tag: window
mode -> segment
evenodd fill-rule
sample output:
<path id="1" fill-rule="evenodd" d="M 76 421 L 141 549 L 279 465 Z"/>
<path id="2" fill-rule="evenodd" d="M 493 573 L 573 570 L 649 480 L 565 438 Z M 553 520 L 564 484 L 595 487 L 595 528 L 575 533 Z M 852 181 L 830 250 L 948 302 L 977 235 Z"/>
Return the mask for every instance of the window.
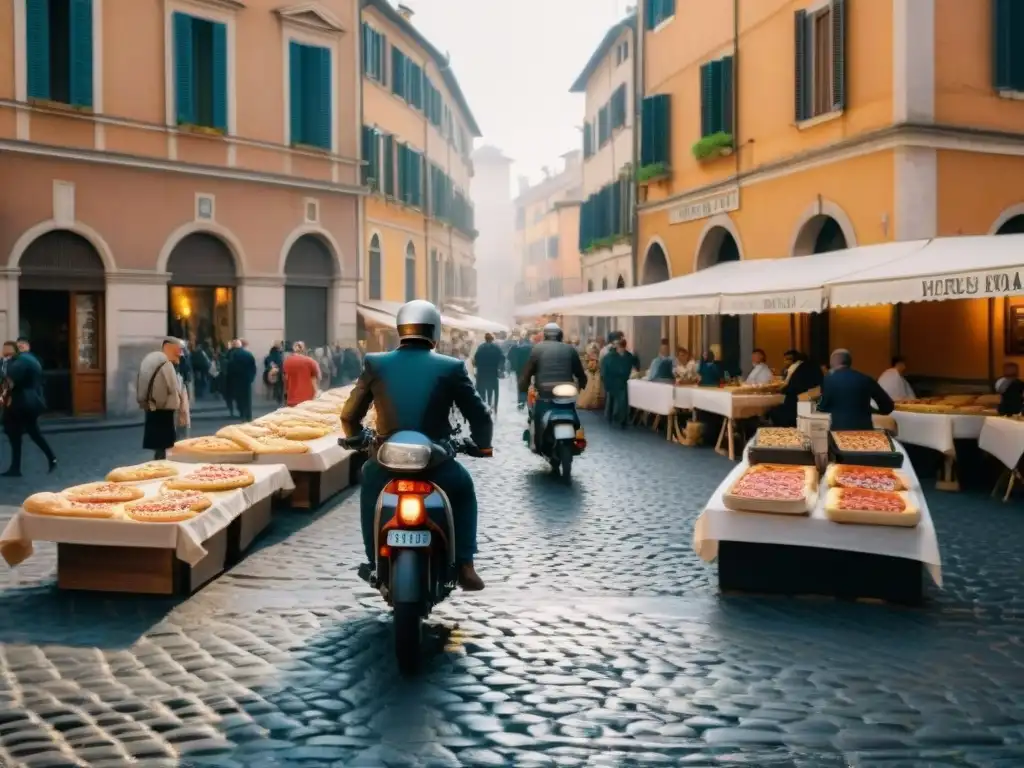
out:
<path id="1" fill-rule="evenodd" d="M 454 190 L 452 198 L 452 203 L 451 224 L 458 230 L 471 237 L 475 237 L 477 233 L 475 227 L 475 216 L 474 207 L 465 193 L 460 190 Z"/>
<path id="2" fill-rule="evenodd" d="M 414 246 L 411 242 L 407 244 L 405 260 L 405 301 L 413 301 L 416 297 L 416 259 Z"/>
<path id="3" fill-rule="evenodd" d="M 651 96 L 644 99 L 642 105 L 641 124 L 641 168 L 659 163 L 668 165 L 670 161 L 671 114 L 670 105 L 670 95 L 664 94 Z"/>
<path id="4" fill-rule="evenodd" d="M 559 254 L 559 238 L 557 235 L 548 237 L 547 242 L 547 259 L 557 259 Z"/>
<path id="5" fill-rule="evenodd" d="M 607 104 L 599 110 L 598 117 L 598 148 L 603 147 L 609 139 L 610 135 L 610 114 L 609 105 Z"/>
<path id="6" fill-rule="evenodd" d="M 391 197 L 395 197 L 395 146 L 394 137 L 389 134 L 383 134 L 381 146 L 383 181 L 383 185 L 380 187 L 386 196 Z"/>
<path id="7" fill-rule="evenodd" d="M 26 0 L 26 53 L 28 98 L 53 101 L 80 107 L 91 108 L 93 104 L 93 41 L 92 0 Z"/>
<path id="8" fill-rule="evenodd" d="M 584 124 L 583 131 L 583 145 L 584 157 L 587 158 L 591 157 L 594 153 L 593 138 L 593 129 L 592 125 L 589 121 Z"/>
<path id="9" fill-rule="evenodd" d="M 380 33 L 364 22 L 362 26 L 362 61 L 363 71 L 366 76 L 384 85 L 387 83 L 386 62 L 386 55 L 387 47 L 386 36 Z"/>
<path id="10" fill-rule="evenodd" d="M 620 44 L 621 57 L 620 55 L 620 63 L 627 61 L 629 58 L 629 49 L 630 45 L 628 40 L 624 41 Z"/>
<path id="11" fill-rule="evenodd" d="M 517 207 L 516 214 L 516 229 L 520 231 L 525 229 L 526 217 L 526 213 L 525 208 Z"/>
<path id="12" fill-rule="evenodd" d="M 611 132 L 625 126 L 627 117 L 627 100 L 626 85 L 622 83 L 613 94 L 609 103 L 611 126 Z"/>
<path id="13" fill-rule="evenodd" d="M 302 44 L 293 41 L 289 43 L 290 61 L 290 109 L 291 143 L 311 146 L 329 150 L 332 146 L 331 61 L 331 51 L 327 48 Z"/>
<path id="14" fill-rule="evenodd" d="M 441 129 L 443 122 L 443 100 L 440 92 L 433 84 L 430 79 L 424 76 L 423 80 L 425 93 L 425 113 L 432 125 Z"/>
<path id="15" fill-rule="evenodd" d="M 1021 44 L 1021 36 L 1024 31 L 1024 9 L 1019 2 L 1012 0 L 993 0 L 993 15 L 992 38 L 993 54 L 993 87 L 1000 92 L 1024 91 L 1024 48 Z"/>
<path id="16" fill-rule="evenodd" d="M 364 163 L 363 170 L 363 184 L 375 190 L 380 190 L 382 179 L 381 175 L 382 169 L 381 164 L 380 133 L 375 129 L 368 126 L 362 126 L 362 155 Z"/>
<path id="17" fill-rule="evenodd" d="M 391 66 L 392 92 L 397 95 L 405 99 L 406 79 L 406 70 L 408 59 L 400 49 L 392 45 L 391 50 Z"/>
<path id="18" fill-rule="evenodd" d="M 227 132 L 227 37 L 225 24 L 174 12 L 174 56 L 177 124 L 212 128 Z"/>
<path id="19" fill-rule="evenodd" d="M 437 249 L 432 249 L 430 253 L 429 266 L 429 300 L 436 305 L 439 300 L 439 263 Z"/>
<path id="20" fill-rule="evenodd" d="M 611 247 L 616 240 L 630 234 L 632 227 L 631 189 L 632 185 L 629 177 L 620 177 L 617 181 L 610 183 L 589 197 L 581 206 L 579 232 L 579 251 L 584 252 L 597 248 Z"/>
<path id="21" fill-rule="evenodd" d="M 392 45 L 392 92 L 406 100 L 410 105 L 419 109 L 424 109 L 424 75 L 422 69 L 401 51 Z"/>
<path id="22" fill-rule="evenodd" d="M 675 15 L 675 0 L 646 0 L 645 13 L 645 25 L 648 30 L 653 30 Z"/>
<path id="23" fill-rule="evenodd" d="M 405 204 L 419 208 L 423 208 L 423 157 L 421 153 L 403 144 L 398 144 L 398 198 Z"/>
<path id="24" fill-rule="evenodd" d="M 369 260 L 368 299 L 373 300 L 381 300 L 382 296 L 382 255 L 379 237 L 375 234 L 371 239 L 369 251 Z"/>
<path id="25" fill-rule="evenodd" d="M 728 56 L 719 60 L 705 63 L 700 69 L 701 87 L 701 136 L 705 137 L 720 133 L 733 134 L 733 57 Z"/>
<path id="26" fill-rule="evenodd" d="M 431 214 L 434 218 L 451 223 L 454 216 L 454 186 L 450 177 L 438 166 L 430 163 L 429 172 L 430 194 L 430 202 Z"/>
<path id="27" fill-rule="evenodd" d="M 842 110 L 845 106 L 845 48 L 846 0 L 831 0 L 829 5 L 817 12 L 796 11 L 794 19 L 795 25 L 795 120 L 799 122 L 832 112 Z"/>

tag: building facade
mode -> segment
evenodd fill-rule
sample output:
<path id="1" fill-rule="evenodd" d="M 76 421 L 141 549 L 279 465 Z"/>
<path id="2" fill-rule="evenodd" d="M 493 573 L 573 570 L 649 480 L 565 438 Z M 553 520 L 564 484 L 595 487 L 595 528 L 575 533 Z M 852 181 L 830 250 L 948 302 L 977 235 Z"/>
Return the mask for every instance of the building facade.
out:
<path id="1" fill-rule="evenodd" d="M 583 290 L 579 246 L 580 206 L 582 202 L 582 151 L 574 150 L 562 156 L 564 164 L 562 171 L 556 174 L 547 173 L 545 179 L 531 186 L 526 178 L 519 178 L 519 193 L 514 202 L 516 220 L 515 247 L 519 269 L 519 278 L 515 288 L 515 305 L 522 306 L 578 293 Z M 588 331 L 586 319 L 566 318 L 565 331 L 582 334 Z"/>
<path id="2" fill-rule="evenodd" d="M 366 268 L 361 300 L 365 302 L 399 302 L 422 297 L 438 303 L 476 312 L 475 221 L 469 193 L 473 172 L 472 143 L 481 134 L 447 58 L 415 28 L 409 8 L 392 6 L 389 0 L 364 0 L 362 15 L 362 153 L 365 160 L 364 180 L 370 192 L 365 204 Z"/>
<path id="3" fill-rule="evenodd" d="M 511 188 L 511 160 L 494 146 L 482 146 L 474 151 L 472 156 L 474 174 L 471 185 L 471 197 L 474 205 L 479 236 L 476 242 L 476 254 L 478 266 L 478 303 L 489 319 L 508 324 L 513 321 L 514 287 L 520 276 L 514 242 L 515 208 L 512 201 Z"/>
<path id="4" fill-rule="evenodd" d="M 581 259 L 582 280 L 587 291 L 633 286 L 633 179 L 635 100 L 635 16 L 631 15 L 610 28 L 569 91 L 585 95 L 583 134 L 582 195 L 578 243 Z M 629 318 L 591 318 L 590 323 L 598 337 L 604 338 L 609 330 L 622 330 L 628 338 L 632 338 L 632 323 Z"/>
<path id="5" fill-rule="evenodd" d="M 1015 4 L 1004 0 L 896 0 L 890 3 L 853 3 L 842 0 L 750 0 L 697 6 L 672 0 L 646 0 L 641 4 L 643 80 L 641 119 L 638 282 L 649 283 L 703 269 L 721 261 L 814 254 L 885 241 L 1018 231 L 1024 226 L 1024 189 L 1019 183 L 1024 165 L 1024 49 L 1018 44 L 1024 20 Z M 735 318 L 680 319 L 672 325 L 678 339 L 700 349 L 718 343 L 726 356 L 744 363 L 752 346 L 764 347 L 774 363 L 793 343 L 820 359 L 836 346 L 853 349 L 858 367 L 875 375 L 888 365 L 890 354 L 905 354 L 912 374 L 978 380 L 1012 356 L 1002 339 L 1017 300 L 980 300 L 842 309 L 805 316 L 763 315 L 746 321 Z"/>
<path id="6" fill-rule="evenodd" d="M 4 338 L 27 335 L 44 366 L 50 409 L 78 414 L 134 411 L 137 363 L 170 332 L 195 344 L 222 345 L 235 336 L 247 338 L 255 355 L 262 356 L 276 339 L 301 338 L 311 343 L 354 340 L 361 190 L 359 175 L 358 0 L 332 0 L 288 6 L 269 0 L 170 0 L 160 3 L 126 3 L 113 0 L 9 0 L 0 6 L 0 244 L 6 263 L 0 275 L 0 327 Z"/>

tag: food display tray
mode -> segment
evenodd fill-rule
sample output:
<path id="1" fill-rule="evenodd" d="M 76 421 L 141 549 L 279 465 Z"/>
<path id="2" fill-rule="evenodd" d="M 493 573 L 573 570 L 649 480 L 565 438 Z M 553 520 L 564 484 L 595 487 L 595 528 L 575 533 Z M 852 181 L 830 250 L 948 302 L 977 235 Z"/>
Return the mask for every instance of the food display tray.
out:
<path id="1" fill-rule="evenodd" d="M 846 464 L 897 469 L 902 467 L 904 462 L 904 454 L 896 448 L 889 433 L 884 430 L 870 430 L 884 435 L 890 447 L 890 451 L 879 451 L 875 452 L 840 450 L 834 438 L 834 432 L 830 431 L 828 435 L 829 453 L 832 461 L 839 464 Z M 857 431 L 870 431 L 868 430 L 853 430 Z"/>
<path id="2" fill-rule="evenodd" d="M 755 438 L 748 450 L 748 460 L 750 464 L 778 464 L 808 466 L 815 466 L 815 457 L 809 442 L 805 441 L 805 445 L 800 448 L 794 448 L 771 446 L 759 446 Z"/>
<path id="3" fill-rule="evenodd" d="M 817 504 L 819 479 L 816 469 L 805 469 L 806 477 L 806 491 L 804 497 L 797 499 L 759 499 L 736 495 L 733 491 L 743 479 L 747 472 L 739 476 L 736 480 L 722 496 L 723 504 L 729 510 L 740 512 L 748 512 L 772 514 L 805 516 L 810 514 Z"/>

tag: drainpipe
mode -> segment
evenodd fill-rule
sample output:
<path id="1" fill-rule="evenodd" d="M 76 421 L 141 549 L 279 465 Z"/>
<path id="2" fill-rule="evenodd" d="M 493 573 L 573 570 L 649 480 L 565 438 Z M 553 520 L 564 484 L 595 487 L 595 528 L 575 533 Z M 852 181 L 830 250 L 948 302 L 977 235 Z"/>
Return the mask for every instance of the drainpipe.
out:
<path id="1" fill-rule="evenodd" d="M 739 67 L 740 60 L 739 53 L 740 19 L 739 21 L 740 0 L 733 0 L 733 103 L 732 107 L 733 119 L 733 127 L 734 155 L 736 182 L 738 187 L 741 168 L 740 156 L 739 107 L 739 90 L 740 86 Z M 739 200 L 742 209 L 742 195 Z"/>
<path id="2" fill-rule="evenodd" d="M 357 199 L 357 237 L 355 281 L 356 294 L 355 299 L 356 305 L 362 301 L 364 259 L 366 255 L 365 226 L 366 196 L 361 194 Z M 364 159 L 362 155 L 362 133 L 364 122 L 364 76 L 362 66 L 362 34 L 357 35 L 355 66 L 358 80 L 357 117 L 357 123 L 359 134 L 356 149 L 358 161 L 357 168 L 361 185 L 362 179 L 362 171 Z M 361 30 L 363 3 L 356 3 L 356 28 Z M 355 337 L 353 341 L 357 343 L 359 339 L 359 330 L 358 307 L 356 307 L 355 327 L 354 331 Z"/>
<path id="3" fill-rule="evenodd" d="M 424 222 L 424 259 L 426 267 L 425 273 L 426 277 L 425 288 L 429 294 L 430 266 L 429 254 L 430 250 L 430 226 L 433 209 L 429 182 L 430 172 L 429 134 L 430 128 L 430 122 L 427 112 L 426 100 L 427 96 L 425 86 L 423 92 L 424 105 L 423 116 L 424 160 L 423 164 L 424 182 L 427 182 L 425 190 L 421 190 L 424 194 L 425 202 L 423 206 Z M 427 59 L 421 65 L 425 82 L 427 70 Z M 403 253 L 403 271 L 405 262 Z"/>
<path id="4" fill-rule="evenodd" d="M 643 28 L 642 24 L 645 17 L 643 10 L 646 2 L 651 0 L 641 0 L 636 5 L 633 33 L 634 66 L 633 89 L 631 102 L 633 114 L 632 127 L 632 185 L 633 202 L 631 214 L 632 224 L 631 251 L 631 287 L 638 284 L 639 216 L 638 206 L 640 185 L 637 179 L 641 154 L 641 141 L 642 129 L 641 122 L 642 104 L 644 92 L 644 60 L 645 52 Z"/>

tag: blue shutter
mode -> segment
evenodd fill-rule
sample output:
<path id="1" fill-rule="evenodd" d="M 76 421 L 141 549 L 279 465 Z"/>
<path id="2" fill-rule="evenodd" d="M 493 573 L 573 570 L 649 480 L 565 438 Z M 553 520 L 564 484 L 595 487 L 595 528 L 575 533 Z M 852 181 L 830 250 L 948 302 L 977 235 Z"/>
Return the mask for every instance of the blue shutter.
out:
<path id="1" fill-rule="evenodd" d="M 93 18 L 92 0 L 69 0 L 70 54 L 70 100 L 72 105 L 91 108 L 93 104 Z"/>
<path id="2" fill-rule="evenodd" d="M 807 25 L 807 16 L 806 11 L 801 10 L 794 12 L 794 48 L 795 52 L 794 73 L 794 118 L 796 123 L 807 119 L 809 111 L 807 107 L 810 88 L 808 76 Z"/>
<path id="3" fill-rule="evenodd" d="M 841 110 L 845 108 L 846 101 L 845 52 L 846 30 L 846 0 L 831 0 L 832 42 L 832 60 L 833 110 Z"/>
<path id="4" fill-rule="evenodd" d="M 49 13 L 47 0 L 26 0 L 27 85 L 29 98 L 40 99 L 50 99 L 50 56 Z"/>
<path id="5" fill-rule="evenodd" d="M 290 144 L 304 143 L 303 101 L 303 64 L 302 45 L 292 41 L 289 45 L 289 81 L 290 95 L 289 104 Z"/>
<path id="6" fill-rule="evenodd" d="M 194 124 L 196 120 L 196 96 L 194 84 L 193 53 L 193 36 L 192 17 L 179 12 L 174 12 L 174 51 L 176 110 L 178 124 Z"/>
<path id="7" fill-rule="evenodd" d="M 222 23 L 212 23 L 212 75 L 213 81 L 211 85 L 212 103 L 212 117 L 213 127 L 227 133 L 228 125 L 228 58 L 226 25 Z"/>
<path id="8" fill-rule="evenodd" d="M 316 145 L 328 150 L 332 149 L 332 90 L 331 51 L 327 48 L 318 47 L 311 50 L 315 51 L 316 95 Z"/>

